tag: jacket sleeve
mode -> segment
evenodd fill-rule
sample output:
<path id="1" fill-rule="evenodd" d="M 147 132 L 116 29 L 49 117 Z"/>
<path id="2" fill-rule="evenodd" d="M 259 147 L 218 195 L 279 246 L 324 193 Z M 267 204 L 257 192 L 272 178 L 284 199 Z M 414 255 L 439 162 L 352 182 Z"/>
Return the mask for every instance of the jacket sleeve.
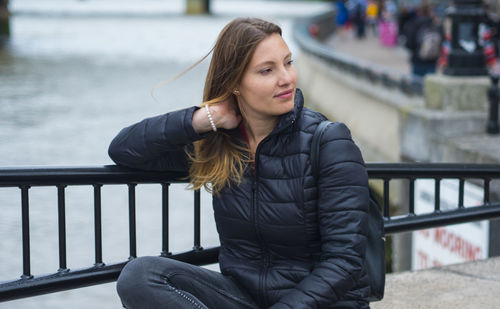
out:
<path id="1" fill-rule="evenodd" d="M 361 277 L 364 273 L 364 264 L 365 254 L 369 199 L 368 177 L 360 151 L 351 138 L 350 133 L 346 126 L 340 123 L 333 123 L 327 128 L 321 142 L 319 166 L 320 170 L 320 176 L 318 180 L 318 203 L 317 207 L 321 241 L 321 256 L 310 274 L 301 281 L 291 292 L 287 294 L 277 303 L 270 307 L 273 309 L 298 309 L 327 308 L 344 297 L 345 293 L 349 291 L 358 284 Z"/>
<path id="2" fill-rule="evenodd" d="M 173 171 L 186 172 L 188 169 L 188 162 L 185 147 L 191 147 L 193 142 L 204 137 L 195 132 L 192 125 L 192 120 L 193 114 L 197 107 L 189 108 L 145 119 L 135 124 L 121 130 L 117 136 L 111 142 L 108 152 L 111 159 L 117 164 L 137 169 L 161 171 Z"/>
<path id="3" fill-rule="evenodd" d="M 415 17 L 415 18 L 407 23 L 404 27 L 404 33 L 406 37 L 405 47 L 412 53 L 415 53 L 417 48 L 418 43 L 417 40 L 417 34 L 421 26 L 421 18 L 417 17 Z"/>

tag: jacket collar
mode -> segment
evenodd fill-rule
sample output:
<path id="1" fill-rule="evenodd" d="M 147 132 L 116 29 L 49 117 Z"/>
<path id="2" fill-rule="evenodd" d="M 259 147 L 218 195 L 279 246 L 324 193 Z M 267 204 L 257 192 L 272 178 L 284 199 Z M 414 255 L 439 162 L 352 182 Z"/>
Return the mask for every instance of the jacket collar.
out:
<path id="1" fill-rule="evenodd" d="M 304 101 L 302 91 L 297 87 L 294 100 L 294 108 L 289 112 L 280 116 L 277 124 L 273 130 L 269 135 L 270 136 L 278 133 L 290 127 L 294 124 L 296 120 L 302 112 L 304 104 Z M 230 131 L 237 135 L 242 142 L 245 142 L 244 135 L 240 126 Z"/>
<path id="2" fill-rule="evenodd" d="M 289 127 L 294 124 L 296 120 L 299 116 L 303 110 L 304 102 L 302 91 L 298 88 L 296 88 L 296 90 L 294 102 L 294 108 L 289 112 L 280 116 L 280 118 L 276 126 L 272 132 L 271 134 L 273 134 L 281 131 L 284 129 Z"/>

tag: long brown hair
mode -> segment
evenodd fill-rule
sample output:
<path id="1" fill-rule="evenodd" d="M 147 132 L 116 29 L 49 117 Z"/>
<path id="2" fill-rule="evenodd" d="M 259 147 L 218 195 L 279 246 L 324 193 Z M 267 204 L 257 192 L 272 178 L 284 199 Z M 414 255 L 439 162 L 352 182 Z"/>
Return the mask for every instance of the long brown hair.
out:
<path id="1" fill-rule="evenodd" d="M 211 61 L 205 82 L 202 106 L 216 104 L 233 96 L 233 90 L 237 88 L 258 44 L 270 35 L 275 33 L 282 34 L 280 27 L 272 23 L 256 18 L 237 18 L 226 25 L 219 35 L 215 44 Z M 210 192 L 217 194 L 222 188 L 241 181 L 246 164 L 249 160 L 246 149 L 225 130 L 217 130 L 205 138 L 194 143 L 194 153 L 190 155 L 191 162 L 190 171 L 190 184 L 193 189 L 204 187 Z"/>

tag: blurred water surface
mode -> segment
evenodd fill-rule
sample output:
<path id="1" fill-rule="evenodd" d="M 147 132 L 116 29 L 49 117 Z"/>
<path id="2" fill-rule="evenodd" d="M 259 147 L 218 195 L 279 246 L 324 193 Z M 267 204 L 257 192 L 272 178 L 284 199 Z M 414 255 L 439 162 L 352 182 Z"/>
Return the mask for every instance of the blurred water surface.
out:
<path id="1" fill-rule="evenodd" d="M 101 0 L 97 1 L 43 0 L 11 0 L 12 39 L 0 53 L 0 166 L 53 165 L 98 165 L 113 164 L 107 155 L 108 144 L 121 128 L 149 116 L 200 103 L 204 77 L 209 64 L 207 60 L 178 80 L 155 90 L 152 98 L 152 88 L 158 83 L 182 71 L 209 51 L 222 27 L 236 16 L 256 16 L 270 19 L 281 25 L 292 52 L 297 52 L 291 37 L 291 26 L 294 18 L 319 13 L 329 8 L 328 4 L 319 2 L 261 1 L 212 1 L 213 14 L 209 16 L 184 16 L 184 0 Z M 31 258 L 33 275 L 55 272 L 58 268 L 56 188 L 32 188 L 30 198 Z M 69 187 L 66 193 L 68 268 L 76 269 L 94 264 L 93 200 L 91 187 Z M 19 278 L 22 272 L 20 213 L 20 193 L 18 189 L 0 188 L 0 280 Z M 103 254 L 105 263 L 124 261 L 128 256 L 128 229 L 127 195 L 125 186 L 104 186 L 103 191 Z M 0 304 L 0 308 L 121 308 L 113 283 Z M 160 186 L 147 185 L 137 187 L 137 229 L 138 255 L 158 255 L 161 249 Z M 185 185 L 172 185 L 170 197 L 171 252 L 192 248 L 192 192 L 185 190 Z M 202 246 L 208 247 L 218 244 L 209 195 L 202 193 Z"/>

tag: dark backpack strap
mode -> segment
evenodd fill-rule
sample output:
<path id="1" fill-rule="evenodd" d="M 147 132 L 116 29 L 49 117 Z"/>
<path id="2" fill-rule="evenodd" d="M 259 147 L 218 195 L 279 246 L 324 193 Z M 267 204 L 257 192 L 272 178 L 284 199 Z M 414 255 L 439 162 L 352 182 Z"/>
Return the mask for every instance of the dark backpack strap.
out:
<path id="1" fill-rule="evenodd" d="M 367 227 L 368 233 L 368 238 L 366 251 L 365 266 L 371 291 L 369 301 L 381 300 L 384 296 L 385 278 L 385 254 L 384 221 L 381 213 L 381 209 L 371 191 L 369 190 L 370 195 L 369 200 L 369 210 L 368 214 L 369 218 Z M 319 177 L 319 166 L 320 142 L 326 128 L 332 122 L 328 121 L 323 121 L 317 126 L 312 139 L 310 156 L 311 168 L 317 185 Z M 309 250 L 313 251 L 310 247 Z"/>
<path id="2" fill-rule="evenodd" d="M 313 175 L 316 182 L 319 178 L 319 161 L 320 143 L 322 135 L 323 135 L 326 128 L 331 122 L 327 120 L 325 120 L 320 123 L 317 127 L 314 133 L 311 144 L 311 155 L 310 160 L 312 168 Z"/>

